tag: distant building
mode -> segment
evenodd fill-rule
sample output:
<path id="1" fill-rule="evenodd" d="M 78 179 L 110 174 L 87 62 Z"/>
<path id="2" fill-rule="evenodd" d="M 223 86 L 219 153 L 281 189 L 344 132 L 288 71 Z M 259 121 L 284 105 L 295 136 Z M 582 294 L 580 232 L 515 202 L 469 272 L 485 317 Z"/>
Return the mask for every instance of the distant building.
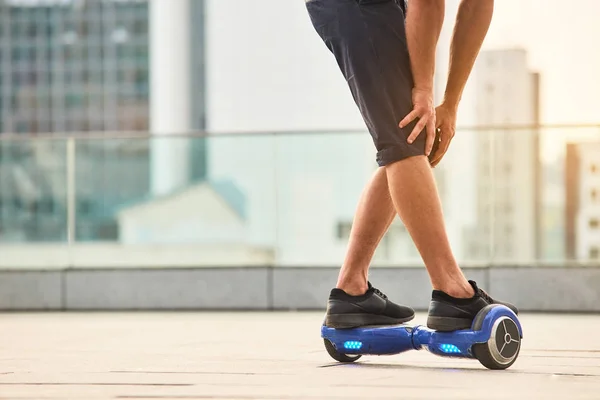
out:
<path id="1" fill-rule="evenodd" d="M 566 231 L 566 254 L 568 259 L 581 260 L 600 260 L 600 142 L 588 142 L 584 143 L 567 143 L 565 166 L 566 204 L 565 221 Z"/>
<path id="2" fill-rule="evenodd" d="M 476 223 L 464 231 L 468 238 L 464 252 L 471 259 L 493 259 L 511 262 L 527 262 L 538 258 L 542 252 L 540 231 L 541 221 L 541 163 L 539 155 L 539 132 L 535 129 L 496 129 L 488 131 L 475 132 L 476 187 Z M 476 126 L 539 125 L 539 76 L 528 69 L 526 51 L 519 49 L 482 51 L 472 72 Z"/>
<path id="3" fill-rule="evenodd" d="M 116 1 L 85 1 L 59 0 L 37 1 L 0 0 L 0 132 L 24 133 L 72 132 L 130 130 L 147 130 L 149 118 L 149 65 L 148 2 L 136 0 Z"/>
<path id="4" fill-rule="evenodd" d="M 169 133 L 203 129 L 205 125 L 204 0 L 168 2 L 167 9 L 184 14 L 183 18 L 156 11 L 156 5 L 166 3 L 141 0 L 0 0 L 0 133 L 33 134 L 148 131 L 157 126 Z M 122 203 L 141 200 L 154 189 L 154 177 L 167 181 L 168 191 L 206 179 L 206 139 L 189 140 L 175 139 L 166 141 L 113 139 L 101 140 L 77 140 L 76 145 L 76 239 L 81 240 L 117 240 L 118 230 L 115 214 Z M 7 179 L 0 183 L 0 190 L 5 201 L 0 202 L 0 230 L 15 240 L 63 241 L 66 236 L 66 182 L 65 177 L 66 141 L 5 142 L 0 145 L 0 168 Z M 183 76 L 185 90 L 176 94 L 175 101 L 163 92 L 179 73 L 154 54 L 174 48 L 183 48 L 187 70 L 195 73 Z M 23 187 L 9 184 L 16 180 L 26 182 L 35 189 L 35 197 L 29 192 L 25 206 L 22 193 L 10 188 Z M 184 108 L 188 118 L 178 124 L 160 124 L 166 114 L 175 114 Z M 168 23 L 180 25 L 185 40 L 174 40 L 170 43 L 168 33 L 175 29 Z M 156 39 L 168 38 L 166 43 Z M 173 61 L 181 65 L 180 58 Z"/>
<path id="5" fill-rule="evenodd" d="M 565 190 L 566 190 L 564 174 L 565 170 L 565 161 L 563 156 L 555 160 L 544 163 L 543 180 L 544 192 L 543 207 L 541 207 L 543 214 L 542 226 L 543 238 L 543 251 L 541 259 L 549 261 L 566 259 L 565 236 Z"/>

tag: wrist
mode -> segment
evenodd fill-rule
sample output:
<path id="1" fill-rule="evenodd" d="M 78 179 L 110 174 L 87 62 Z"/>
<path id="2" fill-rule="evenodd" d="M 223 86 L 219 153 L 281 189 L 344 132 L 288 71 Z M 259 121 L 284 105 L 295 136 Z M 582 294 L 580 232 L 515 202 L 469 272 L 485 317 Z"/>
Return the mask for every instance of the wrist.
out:
<path id="1" fill-rule="evenodd" d="M 425 92 L 433 92 L 434 89 L 433 84 L 416 84 L 414 88 L 414 91 Z"/>
<path id="2" fill-rule="evenodd" d="M 421 86 L 415 86 L 412 91 L 413 97 L 413 101 L 415 97 L 419 97 L 422 100 L 426 100 L 431 103 L 433 104 L 434 100 L 434 89 L 433 87 Z"/>
<path id="3" fill-rule="evenodd" d="M 455 112 L 457 112 L 460 100 L 458 97 L 456 97 L 445 95 L 441 103 L 445 106 L 444 107 Z"/>

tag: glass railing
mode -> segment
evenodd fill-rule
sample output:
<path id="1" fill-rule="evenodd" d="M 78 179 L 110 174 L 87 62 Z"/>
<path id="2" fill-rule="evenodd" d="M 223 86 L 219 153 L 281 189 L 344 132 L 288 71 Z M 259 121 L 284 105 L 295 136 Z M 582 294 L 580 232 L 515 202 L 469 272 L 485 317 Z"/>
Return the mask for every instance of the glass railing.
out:
<path id="1" fill-rule="evenodd" d="M 222 135 L 115 135 L 45 136 L 29 137 L 0 135 L 0 268 L 107 267 L 260 266 L 338 266 L 343 258 L 355 208 L 365 183 L 377 167 L 371 140 L 365 132 L 302 132 Z M 459 130 L 443 162 L 434 170 L 445 213 L 447 227 L 455 254 L 462 266 L 517 265 L 597 265 L 600 261 L 600 126 L 557 126 L 553 127 L 494 127 Z M 377 250 L 374 266 L 419 266 L 423 263 L 400 219 L 395 220 Z"/>

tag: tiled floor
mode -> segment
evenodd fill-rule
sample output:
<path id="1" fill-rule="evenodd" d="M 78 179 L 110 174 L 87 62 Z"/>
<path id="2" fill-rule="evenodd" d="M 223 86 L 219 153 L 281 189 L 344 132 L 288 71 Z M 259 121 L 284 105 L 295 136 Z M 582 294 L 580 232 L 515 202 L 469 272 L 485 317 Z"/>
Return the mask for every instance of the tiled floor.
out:
<path id="1" fill-rule="evenodd" d="M 0 314 L 0 399 L 325 399 L 600 399 L 600 315 L 542 315 L 528 314 L 521 316 L 525 334 L 519 359 L 508 371 L 489 371 L 473 360 L 444 359 L 423 351 L 383 357 L 364 357 L 356 364 L 342 365 L 332 360 L 325 351 L 318 332 L 323 313 L 132 313 Z M 423 323 L 426 317 L 420 313 L 414 323 Z"/>

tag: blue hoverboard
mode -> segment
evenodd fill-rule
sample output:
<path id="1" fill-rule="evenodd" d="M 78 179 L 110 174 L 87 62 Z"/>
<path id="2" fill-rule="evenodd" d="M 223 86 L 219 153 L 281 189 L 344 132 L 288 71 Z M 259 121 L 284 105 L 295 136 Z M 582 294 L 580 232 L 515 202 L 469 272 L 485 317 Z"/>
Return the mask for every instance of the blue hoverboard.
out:
<path id="1" fill-rule="evenodd" d="M 338 329 L 322 326 L 321 333 L 327 351 L 332 358 L 339 362 L 348 363 L 356 361 L 364 355 L 392 355 L 411 350 L 426 350 L 441 357 L 476 359 L 488 369 L 499 370 L 507 369 L 516 361 L 521 347 L 522 327 L 515 313 L 507 307 L 500 305 L 489 305 L 481 310 L 476 316 L 470 329 L 447 332 L 436 331 L 419 325 L 413 327 L 405 325 L 378 326 L 344 329 Z"/>

